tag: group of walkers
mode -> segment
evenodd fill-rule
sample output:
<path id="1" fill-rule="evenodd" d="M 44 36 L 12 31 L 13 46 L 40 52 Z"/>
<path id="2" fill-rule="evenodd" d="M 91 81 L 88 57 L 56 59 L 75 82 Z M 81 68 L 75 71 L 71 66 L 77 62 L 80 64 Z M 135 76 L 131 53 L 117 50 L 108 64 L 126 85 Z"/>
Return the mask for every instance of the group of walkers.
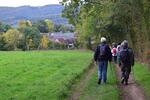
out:
<path id="1" fill-rule="evenodd" d="M 127 40 L 124 40 L 123 42 L 116 44 L 117 43 L 112 43 L 112 46 L 110 46 L 108 45 L 105 37 L 102 37 L 101 40 L 101 42 L 97 47 L 94 54 L 94 59 L 96 63 L 97 65 L 98 63 L 98 84 L 102 84 L 101 83 L 102 80 L 104 84 L 105 83 L 107 82 L 107 71 L 108 61 L 109 61 L 111 65 L 112 60 L 114 64 L 120 67 L 121 71 L 121 83 L 127 85 L 128 85 L 128 81 L 131 70 L 131 67 L 134 66 L 134 54 L 132 49 L 130 48 Z"/>

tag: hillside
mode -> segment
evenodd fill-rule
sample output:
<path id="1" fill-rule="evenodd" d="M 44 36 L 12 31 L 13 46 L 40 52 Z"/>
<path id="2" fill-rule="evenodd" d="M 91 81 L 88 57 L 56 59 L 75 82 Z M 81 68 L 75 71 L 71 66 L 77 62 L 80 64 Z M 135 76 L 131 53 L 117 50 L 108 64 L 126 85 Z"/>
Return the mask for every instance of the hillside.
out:
<path id="1" fill-rule="evenodd" d="M 0 7 L 0 20 L 7 23 L 14 25 L 16 24 L 18 20 L 22 19 L 26 19 L 34 21 L 43 19 L 47 18 L 52 20 L 57 24 L 67 24 L 67 19 L 61 17 L 61 14 L 64 7 L 61 5 L 47 5 L 45 6 L 36 7 L 28 6 L 12 7 Z"/>

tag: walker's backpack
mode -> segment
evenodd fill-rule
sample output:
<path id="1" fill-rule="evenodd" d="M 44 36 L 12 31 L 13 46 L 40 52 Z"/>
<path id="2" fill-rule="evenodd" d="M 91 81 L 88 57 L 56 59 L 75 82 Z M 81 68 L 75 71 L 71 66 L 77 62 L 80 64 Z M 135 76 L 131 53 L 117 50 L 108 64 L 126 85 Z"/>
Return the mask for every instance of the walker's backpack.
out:
<path id="1" fill-rule="evenodd" d="M 106 54 L 106 45 L 100 45 L 100 56 L 105 56 Z"/>
<path id="2" fill-rule="evenodd" d="M 121 60 L 124 65 L 130 65 L 131 64 L 130 57 L 130 53 L 128 49 L 124 49 L 126 50 L 122 50 L 120 56 L 121 56 Z"/>

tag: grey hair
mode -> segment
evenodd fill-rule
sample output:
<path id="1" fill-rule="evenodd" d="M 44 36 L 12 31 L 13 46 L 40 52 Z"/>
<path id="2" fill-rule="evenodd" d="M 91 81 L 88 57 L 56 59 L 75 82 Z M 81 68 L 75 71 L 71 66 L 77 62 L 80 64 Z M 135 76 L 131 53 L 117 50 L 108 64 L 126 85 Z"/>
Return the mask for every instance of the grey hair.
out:
<path id="1" fill-rule="evenodd" d="M 128 41 L 126 40 L 125 40 L 120 44 L 124 47 L 122 48 L 128 48 Z"/>
<path id="2" fill-rule="evenodd" d="M 101 42 L 103 42 L 101 43 L 106 42 L 106 38 L 105 37 L 101 37 Z"/>

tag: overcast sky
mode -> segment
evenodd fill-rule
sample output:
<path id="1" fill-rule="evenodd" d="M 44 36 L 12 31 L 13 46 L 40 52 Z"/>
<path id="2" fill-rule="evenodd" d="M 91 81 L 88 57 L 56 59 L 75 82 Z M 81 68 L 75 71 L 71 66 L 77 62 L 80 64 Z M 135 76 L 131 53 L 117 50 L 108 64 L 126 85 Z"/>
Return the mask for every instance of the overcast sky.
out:
<path id="1" fill-rule="evenodd" d="M 51 4 L 59 4 L 59 1 L 61 0 L 0 0 L 0 6 L 5 6 L 14 7 L 26 5 L 35 6 L 41 6 Z"/>

